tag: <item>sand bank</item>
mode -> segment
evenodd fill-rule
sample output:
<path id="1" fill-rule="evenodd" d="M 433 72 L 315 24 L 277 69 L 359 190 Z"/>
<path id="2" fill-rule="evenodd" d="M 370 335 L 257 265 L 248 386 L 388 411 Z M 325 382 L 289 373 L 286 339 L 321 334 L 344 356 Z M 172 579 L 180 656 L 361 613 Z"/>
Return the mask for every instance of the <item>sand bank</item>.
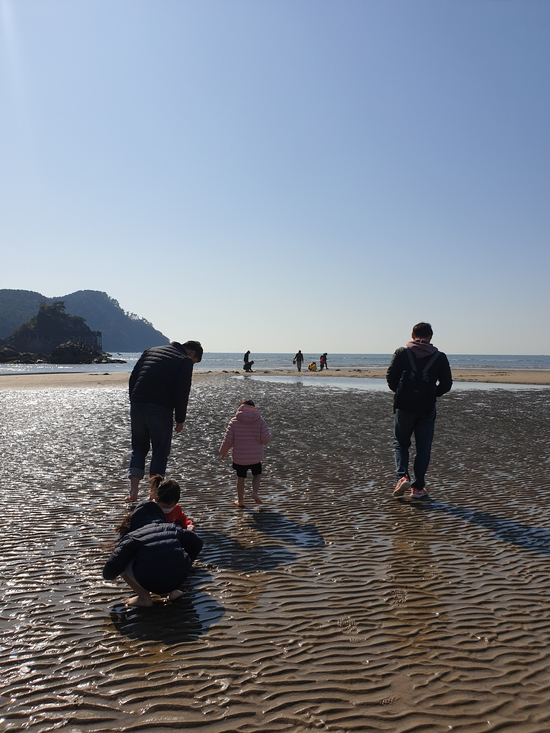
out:
<path id="1" fill-rule="evenodd" d="M 128 386 L 129 372 L 106 372 L 104 373 L 67 373 L 0 375 L 0 389 L 35 389 L 99 387 Z M 461 369 L 453 372 L 453 381 L 543 385 L 550 385 L 550 371 L 504 370 Z M 314 379 L 323 379 L 327 377 L 366 378 L 385 378 L 386 369 L 331 369 L 321 372 L 313 372 L 301 371 L 301 377 Z M 241 370 L 217 370 L 207 371 L 195 370 L 193 378 L 195 382 L 227 375 L 232 376 L 246 374 Z M 295 376 L 299 373 L 294 369 L 269 369 L 253 371 L 257 375 L 286 376 Z"/>

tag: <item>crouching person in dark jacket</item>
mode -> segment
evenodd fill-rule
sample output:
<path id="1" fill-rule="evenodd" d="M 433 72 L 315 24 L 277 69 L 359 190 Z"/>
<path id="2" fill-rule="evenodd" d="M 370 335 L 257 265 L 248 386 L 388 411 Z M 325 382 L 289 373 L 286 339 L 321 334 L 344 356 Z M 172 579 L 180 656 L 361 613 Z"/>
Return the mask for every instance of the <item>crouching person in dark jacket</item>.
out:
<path id="1" fill-rule="evenodd" d="M 122 538 L 104 566 L 103 577 L 107 580 L 112 580 L 119 576 L 138 594 L 126 601 L 126 605 L 151 607 L 153 603 L 151 593 L 162 596 L 167 596 L 170 601 L 182 596 L 182 591 L 178 589 L 189 575 L 193 561 L 198 557 L 203 545 L 202 540 L 193 532 L 181 528 L 167 522 L 162 511 L 155 502 L 143 502 L 136 511 L 142 515 L 148 514 L 151 521 L 131 531 Z"/>

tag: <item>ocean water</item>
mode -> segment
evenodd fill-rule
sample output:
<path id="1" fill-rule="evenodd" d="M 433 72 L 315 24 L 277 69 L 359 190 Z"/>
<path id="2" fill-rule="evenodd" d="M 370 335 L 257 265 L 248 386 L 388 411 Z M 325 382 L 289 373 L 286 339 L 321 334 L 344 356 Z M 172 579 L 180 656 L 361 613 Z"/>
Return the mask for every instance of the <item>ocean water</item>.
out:
<path id="1" fill-rule="evenodd" d="M 448 356 L 452 368 L 515 370 L 550 370 L 550 355 L 449 355 Z M 12 365 L 0 364 L 0 375 L 13 374 L 46 373 L 79 373 L 131 372 L 141 353 L 113 352 L 111 357 L 125 360 L 126 364 L 66 365 L 40 364 L 36 365 Z M 338 369 L 386 368 L 390 362 L 392 354 L 328 354 L 328 370 Z M 202 362 L 194 367 L 196 371 L 221 370 L 241 370 L 243 362 L 241 353 L 217 352 L 205 352 Z M 252 353 L 251 358 L 254 362 L 254 370 L 269 369 L 292 368 L 293 353 Z M 320 355 L 304 353 L 306 364 L 313 360 L 318 363 Z"/>

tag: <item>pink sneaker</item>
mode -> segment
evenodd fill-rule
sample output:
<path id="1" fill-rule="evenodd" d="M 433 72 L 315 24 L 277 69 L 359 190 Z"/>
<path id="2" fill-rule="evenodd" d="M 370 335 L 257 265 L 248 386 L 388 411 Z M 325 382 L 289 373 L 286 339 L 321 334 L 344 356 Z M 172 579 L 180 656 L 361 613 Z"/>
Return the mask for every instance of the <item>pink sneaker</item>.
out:
<path id="1" fill-rule="evenodd" d="M 393 491 L 393 496 L 398 497 L 402 496 L 405 492 L 411 488 L 410 480 L 408 476 L 404 476 L 398 481 L 396 486 Z"/>
<path id="2" fill-rule="evenodd" d="M 425 499 L 429 498 L 429 495 L 425 488 L 421 489 L 412 488 L 411 491 L 410 498 L 413 499 Z"/>

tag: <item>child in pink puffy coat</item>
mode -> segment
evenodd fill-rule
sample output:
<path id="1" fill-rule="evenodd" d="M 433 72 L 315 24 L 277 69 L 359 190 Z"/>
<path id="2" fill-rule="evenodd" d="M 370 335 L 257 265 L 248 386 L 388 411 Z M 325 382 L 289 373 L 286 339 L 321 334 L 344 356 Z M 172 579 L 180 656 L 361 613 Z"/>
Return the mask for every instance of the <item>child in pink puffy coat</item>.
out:
<path id="1" fill-rule="evenodd" d="M 258 491 L 261 479 L 262 467 L 261 462 L 264 452 L 263 445 L 268 443 L 271 437 L 269 430 L 252 400 L 241 400 L 235 416 L 230 420 L 220 450 L 222 461 L 232 448 L 233 467 L 237 474 L 237 499 L 234 503 L 240 507 L 244 507 L 244 493 L 245 479 L 250 468 L 252 474 L 252 497 L 257 504 L 263 503 L 258 495 Z"/>

